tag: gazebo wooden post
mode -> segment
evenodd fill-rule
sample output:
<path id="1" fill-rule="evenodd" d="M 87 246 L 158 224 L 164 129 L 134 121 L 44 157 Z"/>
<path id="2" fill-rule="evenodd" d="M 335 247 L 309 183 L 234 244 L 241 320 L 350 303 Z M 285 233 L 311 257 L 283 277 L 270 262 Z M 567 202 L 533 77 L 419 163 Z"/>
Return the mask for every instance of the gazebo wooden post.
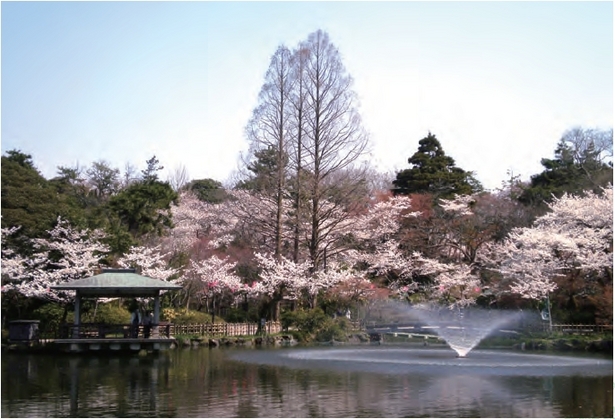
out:
<path id="1" fill-rule="evenodd" d="M 80 318 L 80 316 L 81 294 L 77 291 L 75 292 L 74 317 L 74 322 L 73 335 L 72 337 L 76 339 L 79 338 Z"/>
<path id="2" fill-rule="evenodd" d="M 152 331 L 151 335 L 155 338 L 159 337 L 159 329 L 160 307 L 160 294 L 159 290 L 157 290 L 154 297 L 154 314 Z"/>

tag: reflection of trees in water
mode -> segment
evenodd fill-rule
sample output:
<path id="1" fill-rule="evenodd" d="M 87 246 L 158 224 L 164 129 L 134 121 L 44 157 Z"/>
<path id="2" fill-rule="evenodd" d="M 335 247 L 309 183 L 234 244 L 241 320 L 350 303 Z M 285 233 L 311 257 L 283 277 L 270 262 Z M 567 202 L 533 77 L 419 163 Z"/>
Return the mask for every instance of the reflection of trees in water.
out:
<path id="1" fill-rule="evenodd" d="M 152 358 L 97 356 L 50 356 L 40 355 L 32 356 L 10 355 L 11 362 L 3 366 L 2 399 L 25 400 L 11 407 L 10 416 L 28 417 L 45 416 L 75 416 L 79 417 L 109 415 L 119 417 L 128 416 L 174 415 L 173 409 L 168 409 L 164 396 L 159 394 L 158 381 L 160 366 L 165 364 L 164 358 Z M 8 385 L 8 375 L 20 374 L 21 378 L 12 380 L 16 385 Z M 27 374 L 28 365 L 37 369 L 37 375 Z M 2 416 L 6 415 L 4 402 Z"/>
<path id="2" fill-rule="evenodd" d="M 612 417 L 612 375 L 603 377 L 548 377 L 456 375 L 408 373 L 375 374 L 371 372 L 348 370 L 327 371 L 311 367 L 299 368 L 301 360 L 285 358 L 286 366 L 273 366 L 258 362 L 246 363 L 230 360 L 226 350 L 201 348 L 172 351 L 164 356 L 135 357 L 69 356 L 47 357 L 3 356 L 2 399 L 2 416 L 96 416 L 255 417 L 328 417 L 385 416 L 394 417 L 413 416 L 534 417 L 577 416 Z M 268 356 L 276 351 L 262 351 Z"/>
<path id="3" fill-rule="evenodd" d="M 431 403 L 437 404 L 443 410 L 449 412 L 457 412 L 457 417 L 480 417 L 487 405 L 490 417 L 556 417 L 560 415 L 540 393 L 540 383 L 533 383 L 529 386 L 518 384 L 511 386 L 502 385 L 504 377 L 498 376 L 483 377 L 470 375 L 439 377 L 423 392 L 423 397 Z M 514 377 L 513 382 L 524 381 L 524 377 Z M 525 394 L 532 395 L 532 397 L 516 397 L 515 394 Z M 425 413 L 432 409 L 428 408 Z"/>
<path id="4" fill-rule="evenodd" d="M 560 409 L 560 404 L 541 389 L 554 377 L 535 377 L 531 379 L 520 376 L 439 376 L 412 374 L 389 375 L 347 371 L 323 371 L 315 369 L 295 369 L 284 366 L 266 366 L 248 363 L 237 378 L 256 379 L 251 391 L 240 391 L 227 395 L 224 405 L 207 402 L 207 411 L 213 416 L 245 415 L 275 417 L 389 416 L 396 417 L 407 416 L 534 417 L 568 416 L 567 409 Z M 591 377 L 587 381 L 578 384 L 596 389 Z M 556 380 L 570 381 L 570 377 L 555 377 Z M 179 412 L 187 416 L 187 412 Z"/>
<path id="5" fill-rule="evenodd" d="M 525 392 L 540 398 L 552 405 L 557 416 L 578 417 L 613 417 L 613 376 L 607 376 L 589 377 L 577 375 L 571 376 L 529 377 L 500 377 L 499 384 L 513 392 Z M 597 388 L 606 390 L 604 391 L 596 391 Z"/>

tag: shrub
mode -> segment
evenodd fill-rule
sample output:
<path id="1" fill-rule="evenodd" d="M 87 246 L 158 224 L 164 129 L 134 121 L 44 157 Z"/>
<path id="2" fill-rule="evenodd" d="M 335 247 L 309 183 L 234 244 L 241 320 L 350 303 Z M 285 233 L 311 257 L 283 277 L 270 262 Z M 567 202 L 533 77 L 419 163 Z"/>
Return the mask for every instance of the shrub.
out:
<path id="1" fill-rule="evenodd" d="M 291 332 L 296 339 L 303 342 L 309 341 L 315 338 L 321 341 L 332 341 L 330 340 L 346 341 L 350 324 L 346 318 L 333 319 L 325 314 L 322 309 L 317 308 L 310 310 L 301 310 L 283 312 L 281 316 L 281 323 L 284 330 L 294 329 Z"/>
<path id="2" fill-rule="evenodd" d="M 96 310 L 92 310 L 82 317 L 82 322 L 93 322 L 109 324 L 128 324 L 130 321 L 130 312 L 123 306 L 118 306 L 118 302 L 111 302 L 107 303 L 99 304 Z"/>
<path id="3" fill-rule="evenodd" d="M 239 308 L 229 308 L 224 316 L 227 322 L 238 323 L 253 323 L 258 322 L 259 318 L 256 306 L 252 306 L 247 311 L 243 309 Z"/>
<path id="4" fill-rule="evenodd" d="M 321 341 L 332 341 L 332 340 L 344 342 L 348 340 L 348 332 L 350 329 L 350 322 L 345 317 L 340 317 L 333 320 L 330 320 L 326 322 L 316 335 L 316 340 Z"/>
<path id="5" fill-rule="evenodd" d="M 212 322 L 211 314 L 193 310 L 181 309 L 174 309 L 164 308 L 163 311 L 163 319 L 172 323 L 181 325 L 186 324 L 203 324 Z M 219 318 L 215 318 L 215 323 L 221 322 L 225 322 Z"/>
<path id="6" fill-rule="evenodd" d="M 50 302 L 41 306 L 33 311 L 30 317 L 35 320 L 40 320 L 39 329 L 42 333 L 58 330 L 59 326 L 62 321 L 65 311 L 65 307 L 62 305 L 54 302 Z M 66 322 L 72 323 L 74 318 L 73 312 L 69 311 L 66 318 Z"/>

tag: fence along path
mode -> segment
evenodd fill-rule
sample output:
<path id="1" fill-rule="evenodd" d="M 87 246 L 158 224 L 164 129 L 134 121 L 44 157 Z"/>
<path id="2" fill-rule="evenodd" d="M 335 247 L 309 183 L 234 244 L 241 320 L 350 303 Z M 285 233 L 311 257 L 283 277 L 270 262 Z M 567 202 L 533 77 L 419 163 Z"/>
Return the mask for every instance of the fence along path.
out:
<path id="1" fill-rule="evenodd" d="M 188 335 L 211 336 L 234 336 L 255 335 L 258 330 L 258 324 L 254 323 L 208 323 L 204 324 L 176 325 L 170 325 L 170 335 Z M 278 333 L 282 330 L 280 322 L 267 322 L 265 326 L 266 333 Z"/>

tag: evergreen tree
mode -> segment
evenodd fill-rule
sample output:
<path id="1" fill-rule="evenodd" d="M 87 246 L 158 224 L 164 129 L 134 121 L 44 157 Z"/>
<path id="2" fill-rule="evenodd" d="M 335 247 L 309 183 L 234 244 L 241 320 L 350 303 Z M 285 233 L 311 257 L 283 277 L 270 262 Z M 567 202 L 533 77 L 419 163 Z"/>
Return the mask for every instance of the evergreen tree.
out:
<path id="1" fill-rule="evenodd" d="M 167 182 L 151 181 L 136 182 L 109 199 L 109 207 L 112 217 L 116 218 L 122 228 L 118 228 L 117 223 L 110 219 L 112 225 L 116 225 L 117 232 L 128 231 L 132 236 L 136 241 L 147 235 L 162 235 L 166 228 L 172 228 L 171 204 L 177 203 L 178 195 Z M 115 248 L 111 250 L 124 252 L 129 249 L 123 247 L 134 243 L 124 241 L 121 249 Z"/>
<path id="2" fill-rule="evenodd" d="M 468 172 L 456 166 L 453 158 L 446 155 L 435 135 L 429 133 L 427 137 L 420 140 L 418 151 L 407 160 L 412 168 L 399 171 L 393 183 L 393 193 L 397 195 L 408 195 L 414 193 L 428 193 L 433 194 L 435 198 L 451 198 L 455 195 L 465 195 L 480 191 L 482 187 L 474 177 L 472 172 Z"/>
<path id="3" fill-rule="evenodd" d="M 556 146 L 553 159 L 542 158 L 541 163 L 544 169 L 541 173 L 532 176 L 530 184 L 519 196 L 519 201 L 527 205 L 536 206 L 546 210 L 546 204 L 552 202 L 554 198 L 559 198 L 565 193 L 577 195 L 586 190 L 600 192 L 602 187 L 612 184 L 613 173 L 612 162 L 605 160 L 612 155 L 612 131 L 585 130 L 576 128 L 565 133 Z"/>
<path id="4" fill-rule="evenodd" d="M 207 178 L 203 179 L 193 180 L 183 187 L 182 190 L 192 191 L 198 199 L 204 202 L 215 204 L 222 202 L 229 197 L 223 186 L 220 182 L 212 179 Z"/>
<path id="5" fill-rule="evenodd" d="M 159 180 L 157 172 L 165 168 L 159 164 L 159 161 L 154 154 L 150 159 L 146 161 L 147 167 L 146 169 L 141 171 L 142 175 L 142 181 L 146 183 L 151 182 L 155 182 Z"/>
<path id="6" fill-rule="evenodd" d="M 2 227 L 8 227 L 21 226 L 20 235 L 31 238 L 44 236 L 46 231 L 52 228 L 58 216 L 82 223 L 84 213 L 75 199 L 68 195 L 59 193 L 54 184 L 46 180 L 38 171 L 33 164 L 31 156 L 16 150 L 10 150 L 1 159 L 2 182 L 1 191 Z"/>
<path id="7" fill-rule="evenodd" d="M 249 173 L 246 178 L 238 182 L 234 188 L 254 191 L 264 193 L 271 193 L 275 192 L 276 176 L 278 172 L 278 154 L 273 145 L 256 151 L 255 152 L 252 160 L 246 164 L 246 168 Z"/>

